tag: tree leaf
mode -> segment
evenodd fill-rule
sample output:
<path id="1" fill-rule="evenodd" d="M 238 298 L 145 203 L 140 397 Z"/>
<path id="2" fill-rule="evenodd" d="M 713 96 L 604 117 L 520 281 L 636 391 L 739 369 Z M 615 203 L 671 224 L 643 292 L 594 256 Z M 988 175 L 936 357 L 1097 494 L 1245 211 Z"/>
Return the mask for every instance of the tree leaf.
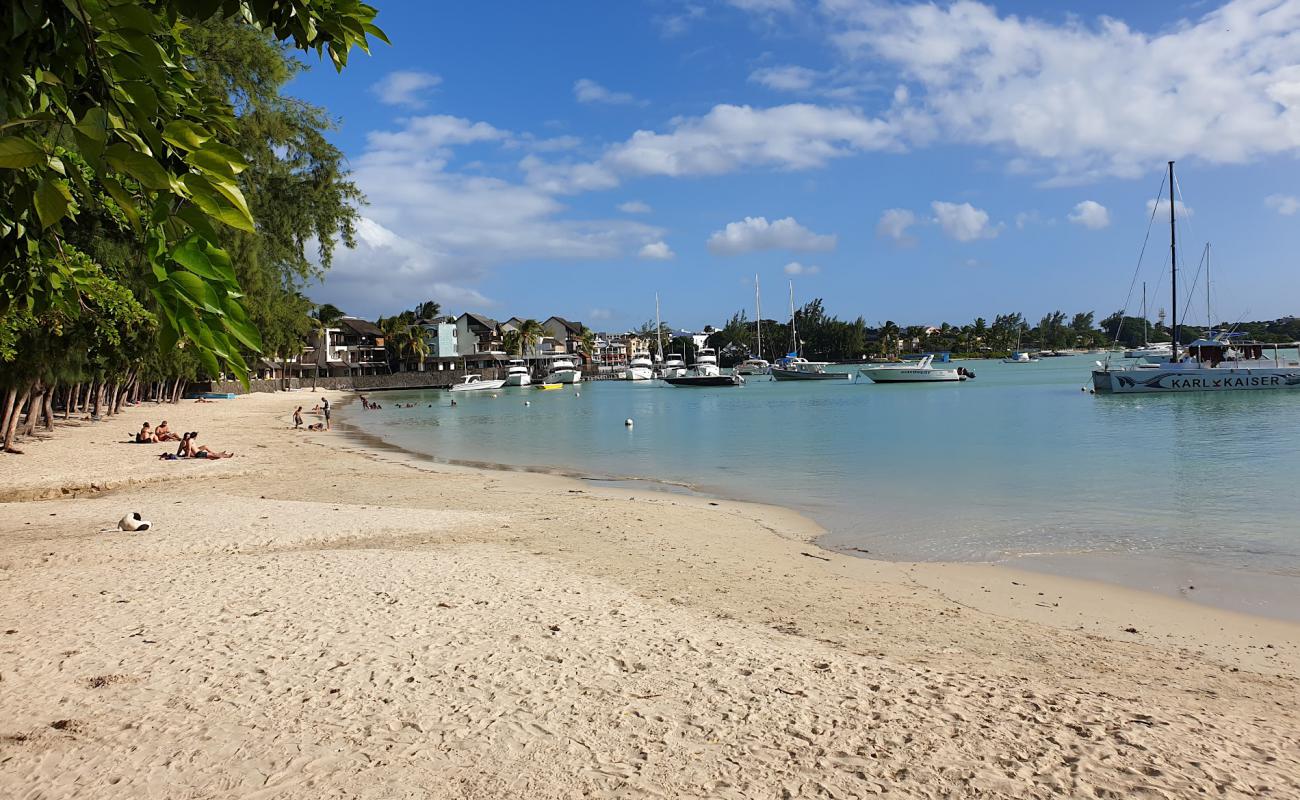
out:
<path id="1" fill-rule="evenodd" d="M 56 223 L 66 215 L 71 202 L 71 197 L 65 182 L 48 178 L 41 181 L 34 194 L 34 203 L 38 217 L 43 228 L 48 228 Z"/>
<path id="2" fill-rule="evenodd" d="M 0 168 L 19 169 L 35 166 L 45 161 L 46 153 L 40 146 L 26 139 L 19 137 L 1 137 L 0 142 Z"/>
<path id="3" fill-rule="evenodd" d="M 133 227 L 139 227 L 139 217 L 134 200 L 118 181 L 110 177 L 102 177 L 100 181 L 104 188 L 117 204 Z"/>
<path id="4" fill-rule="evenodd" d="M 181 149 L 189 151 L 198 149 L 212 137 L 201 127 L 191 122 L 184 120 L 173 120 L 164 127 L 162 136 L 165 141 Z"/>
<path id="5" fill-rule="evenodd" d="M 106 140 L 106 116 L 104 110 L 99 107 L 92 107 L 87 110 L 80 121 L 74 126 L 77 131 L 87 138 L 103 144 Z"/>
<path id="6" fill-rule="evenodd" d="M 175 285 L 183 296 L 194 305 L 199 306 L 212 313 L 220 315 L 225 314 L 221 308 L 215 291 L 210 284 L 194 273 L 182 271 L 172 271 L 168 275 L 169 282 Z"/>
<path id="7" fill-rule="evenodd" d="M 126 173 L 137 179 L 141 184 L 150 189 L 159 190 L 169 189 L 170 183 L 169 174 L 151 157 L 143 154 L 123 143 L 119 143 L 106 148 L 105 157 L 111 167 L 116 171 Z"/>

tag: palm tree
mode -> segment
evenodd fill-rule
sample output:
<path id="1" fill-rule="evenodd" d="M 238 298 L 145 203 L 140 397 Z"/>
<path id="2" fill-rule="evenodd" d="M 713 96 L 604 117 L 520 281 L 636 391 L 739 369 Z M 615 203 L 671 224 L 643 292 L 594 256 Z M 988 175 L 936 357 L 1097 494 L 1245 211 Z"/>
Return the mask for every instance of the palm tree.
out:
<path id="1" fill-rule="evenodd" d="M 507 331 L 503 336 L 503 346 L 507 353 L 518 355 L 522 357 L 524 344 L 520 331 L 516 329 Z"/>
<path id="2" fill-rule="evenodd" d="M 316 334 L 316 349 L 318 354 L 313 379 L 319 377 L 321 363 L 319 354 L 328 349 L 328 330 L 336 326 L 341 318 L 345 316 L 342 310 L 332 304 L 326 303 L 317 307 L 310 315 L 309 319 Z M 313 391 L 315 388 L 315 382 L 313 382 Z M 326 361 L 329 356 L 326 352 Z"/>
<path id="3" fill-rule="evenodd" d="M 430 350 L 425 330 L 420 325 L 412 324 L 406 329 L 404 341 L 405 349 L 415 360 L 417 364 L 417 371 L 424 371 L 425 362 Z"/>
<path id="4" fill-rule="evenodd" d="M 595 360 L 594 357 L 597 337 L 594 331 L 582 326 L 579 333 L 579 341 L 582 352 L 586 355 L 589 367 L 594 371 Z"/>

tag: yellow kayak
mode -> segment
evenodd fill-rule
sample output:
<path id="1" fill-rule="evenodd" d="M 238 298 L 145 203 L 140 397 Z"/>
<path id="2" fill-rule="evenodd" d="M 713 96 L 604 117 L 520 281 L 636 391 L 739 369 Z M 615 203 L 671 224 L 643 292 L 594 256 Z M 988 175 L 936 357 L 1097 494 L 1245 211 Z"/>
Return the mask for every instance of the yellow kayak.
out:
<path id="1" fill-rule="evenodd" d="M 558 383 L 545 383 L 541 384 L 535 384 L 535 388 L 542 390 L 555 390 L 563 388 L 564 384 Z"/>

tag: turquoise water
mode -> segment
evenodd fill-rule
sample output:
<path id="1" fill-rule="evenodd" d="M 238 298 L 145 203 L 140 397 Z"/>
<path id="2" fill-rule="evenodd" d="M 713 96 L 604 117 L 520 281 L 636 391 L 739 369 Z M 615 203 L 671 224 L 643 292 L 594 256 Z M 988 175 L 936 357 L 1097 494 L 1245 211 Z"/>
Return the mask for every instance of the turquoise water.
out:
<path id="1" fill-rule="evenodd" d="M 798 509 L 828 528 L 827 544 L 863 548 L 878 556 L 911 560 L 1003 560 L 1024 555 L 1125 554 L 1192 560 L 1228 568 L 1300 577 L 1300 392 L 1269 391 L 1151 396 L 1097 396 L 1081 391 L 1096 356 L 1076 356 L 1023 365 L 969 361 L 978 378 L 961 384 L 910 385 L 752 380 L 741 388 L 683 389 L 654 383 L 592 382 L 547 393 L 529 388 L 458 394 L 456 408 L 445 391 L 386 392 L 376 396 L 386 408 L 369 413 L 350 405 L 345 417 L 363 430 L 399 446 L 441 458 L 574 471 L 597 477 L 650 479 L 688 485 L 707 493 L 770 502 Z"/>

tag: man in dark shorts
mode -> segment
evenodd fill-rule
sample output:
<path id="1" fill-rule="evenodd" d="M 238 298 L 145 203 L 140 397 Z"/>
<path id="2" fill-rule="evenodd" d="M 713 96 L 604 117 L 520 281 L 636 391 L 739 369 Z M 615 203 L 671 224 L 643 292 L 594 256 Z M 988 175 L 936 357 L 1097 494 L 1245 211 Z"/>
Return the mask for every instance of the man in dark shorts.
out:
<path id="1" fill-rule="evenodd" d="M 321 406 L 325 425 L 325 430 L 331 430 L 331 407 L 329 401 L 325 397 L 321 397 L 322 402 Z"/>

